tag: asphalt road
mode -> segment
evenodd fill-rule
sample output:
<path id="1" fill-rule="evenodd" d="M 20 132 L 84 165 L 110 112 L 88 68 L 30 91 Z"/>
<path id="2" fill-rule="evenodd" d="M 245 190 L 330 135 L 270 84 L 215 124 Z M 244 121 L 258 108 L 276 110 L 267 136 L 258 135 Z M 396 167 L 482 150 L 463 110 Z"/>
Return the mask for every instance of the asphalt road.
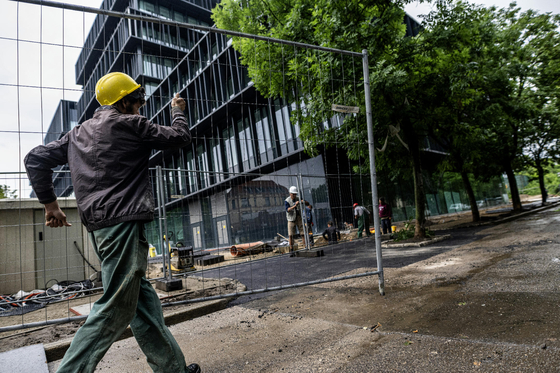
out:
<path id="1" fill-rule="evenodd" d="M 274 256 L 263 260 L 250 260 L 231 266 L 197 272 L 196 276 L 208 278 L 230 278 L 235 279 L 247 286 L 247 290 L 257 290 L 321 280 L 341 275 L 362 268 L 372 268 L 377 269 L 377 264 L 374 238 L 363 238 L 349 242 L 345 242 L 334 245 L 321 247 L 324 253 L 322 257 L 289 257 L 289 255 Z M 463 228 L 452 231 L 451 238 L 429 246 L 404 248 L 382 248 L 384 268 L 401 268 L 472 242 L 481 238 L 478 234 L 484 227 Z M 258 298 L 267 297 L 266 293 L 241 296 L 230 304 L 237 305 Z M 440 234 L 449 234 L 443 230 Z"/>

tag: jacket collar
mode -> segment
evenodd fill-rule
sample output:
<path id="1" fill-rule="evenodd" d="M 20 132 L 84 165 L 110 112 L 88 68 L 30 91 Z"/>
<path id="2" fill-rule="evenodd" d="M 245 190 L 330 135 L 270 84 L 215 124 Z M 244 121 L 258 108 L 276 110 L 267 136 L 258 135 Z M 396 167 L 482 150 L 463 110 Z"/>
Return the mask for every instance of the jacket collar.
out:
<path id="1" fill-rule="evenodd" d="M 109 110 L 113 109 L 118 111 L 118 109 L 112 105 L 103 105 L 96 109 L 94 113 L 101 112 L 99 111 Z"/>

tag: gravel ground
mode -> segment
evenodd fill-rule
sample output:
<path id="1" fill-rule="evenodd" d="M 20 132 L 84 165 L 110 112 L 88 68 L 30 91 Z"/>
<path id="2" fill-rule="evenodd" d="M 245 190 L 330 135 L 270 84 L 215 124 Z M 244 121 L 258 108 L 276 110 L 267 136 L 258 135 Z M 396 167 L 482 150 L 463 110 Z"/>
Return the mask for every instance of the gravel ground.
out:
<path id="1" fill-rule="evenodd" d="M 560 372 L 560 305 L 558 293 L 558 277 L 560 273 L 560 209 L 556 207 L 496 226 L 467 228 L 448 231 L 454 238 L 431 247 L 392 249 L 385 252 L 389 266 L 385 267 L 386 295 L 381 297 L 377 290 L 377 277 L 365 277 L 245 297 L 225 310 L 174 325 L 170 329 L 177 339 L 189 361 L 197 361 L 205 372 L 483 372 Z M 150 372 L 149 368 L 135 340 L 131 338 L 114 343 L 98 367 L 99 372 Z M 59 361 L 49 363 L 49 370 L 54 372 Z M 351 272 L 369 271 L 375 268 L 364 267 Z"/>

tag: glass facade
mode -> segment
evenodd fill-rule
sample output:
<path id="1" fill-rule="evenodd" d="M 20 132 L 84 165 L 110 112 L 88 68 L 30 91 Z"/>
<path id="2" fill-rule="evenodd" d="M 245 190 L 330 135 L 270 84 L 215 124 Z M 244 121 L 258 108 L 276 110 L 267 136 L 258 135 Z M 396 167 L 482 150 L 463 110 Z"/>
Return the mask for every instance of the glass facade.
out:
<path id="1" fill-rule="evenodd" d="M 175 236 L 178 241 L 200 248 L 222 247 L 242 243 L 271 240 L 279 233 L 287 237 L 287 223 L 284 202 L 289 195 L 288 191 L 290 186 L 299 184 L 303 186 L 303 198 L 313 206 L 314 224 L 314 232 L 321 233 L 327 226 L 327 222 L 332 219 L 326 178 L 322 157 L 315 157 L 253 179 L 241 182 L 225 190 L 206 197 L 201 197 L 187 203 L 180 201 L 173 203 L 167 213 L 169 234 Z M 157 232 L 159 222 L 155 221 L 148 225 L 148 231 Z M 167 186 L 170 180 L 182 180 L 167 173 Z M 159 253 L 159 243 L 151 242 L 157 248 Z M 157 239 L 157 235 L 153 234 L 148 239 Z M 190 237 L 184 232 L 194 232 Z M 301 173 L 301 181 L 297 179 Z"/>

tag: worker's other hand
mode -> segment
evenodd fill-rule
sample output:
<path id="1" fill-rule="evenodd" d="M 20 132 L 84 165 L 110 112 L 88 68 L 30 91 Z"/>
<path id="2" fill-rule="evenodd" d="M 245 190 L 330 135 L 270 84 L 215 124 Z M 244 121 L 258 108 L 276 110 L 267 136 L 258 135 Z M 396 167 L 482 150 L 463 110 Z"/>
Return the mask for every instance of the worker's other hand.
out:
<path id="1" fill-rule="evenodd" d="M 52 228 L 56 228 L 66 226 L 71 226 L 71 224 L 67 222 L 66 216 L 60 208 L 57 201 L 46 204 L 45 205 L 45 221 L 46 221 L 45 225 Z"/>
<path id="2" fill-rule="evenodd" d="M 171 107 L 178 107 L 183 111 L 184 111 L 186 107 L 186 103 L 184 99 L 180 97 L 179 93 L 177 93 L 173 98 L 171 103 Z"/>

